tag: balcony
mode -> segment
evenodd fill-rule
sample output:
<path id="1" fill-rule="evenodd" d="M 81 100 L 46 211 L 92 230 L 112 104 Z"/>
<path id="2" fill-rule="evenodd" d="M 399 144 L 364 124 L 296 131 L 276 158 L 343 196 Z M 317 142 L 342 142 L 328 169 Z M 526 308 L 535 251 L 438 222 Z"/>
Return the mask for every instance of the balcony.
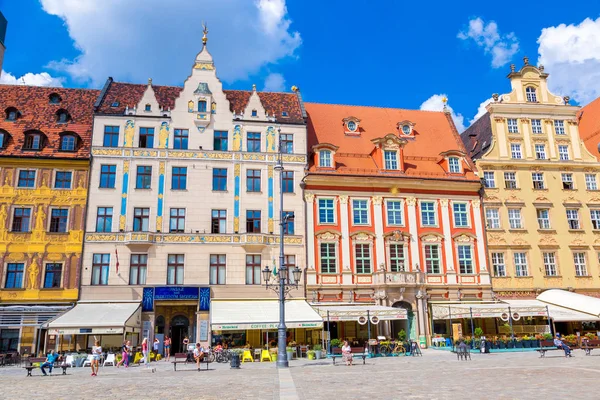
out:
<path id="1" fill-rule="evenodd" d="M 401 286 L 416 286 L 417 283 L 419 283 L 418 272 L 396 272 L 382 271 L 378 271 L 373 274 L 373 284 L 376 285 Z"/>

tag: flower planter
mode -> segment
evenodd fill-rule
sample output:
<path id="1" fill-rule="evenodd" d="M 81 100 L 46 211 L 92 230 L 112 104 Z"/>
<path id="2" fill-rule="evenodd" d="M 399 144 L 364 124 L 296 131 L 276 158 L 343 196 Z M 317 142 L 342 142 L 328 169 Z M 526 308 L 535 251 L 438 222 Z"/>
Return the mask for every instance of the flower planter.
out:
<path id="1" fill-rule="evenodd" d="M 293 351 L 286 351 L 287 355 L 287 359 L 288 361 L 292 360 L 293 356 Z"/>
<path id="2" fill-rule="evenodd" d="M 315 360 L 315 353 L 309 352 L 307 355 L 308 359 L 311 360 Z"/>
<path id="3" fill-rule="evenodd" d="M 524 340 L 520 343 L 522 343 L 522 347 L 525 348 L 530 348 L 530 341 L 528 340 Z"/>
<path id="4" fill-rule="evenodd" d="M 322 351 L 320 350 L 315 350 L 315 355 L 316 359 L 321 359 L 322 357 Z"/>
<path id="5" fill-rule="evenodd" d="M 523 343 L 519 341 L 515 342 L 515 348 L 523 348 Z"/>
<path id="6" fill-rule="evenodd" d="M 508 350 L 509 349 L 515 348 L 515 343 L 512 341 L 508 341 L 506 345 Z"/>

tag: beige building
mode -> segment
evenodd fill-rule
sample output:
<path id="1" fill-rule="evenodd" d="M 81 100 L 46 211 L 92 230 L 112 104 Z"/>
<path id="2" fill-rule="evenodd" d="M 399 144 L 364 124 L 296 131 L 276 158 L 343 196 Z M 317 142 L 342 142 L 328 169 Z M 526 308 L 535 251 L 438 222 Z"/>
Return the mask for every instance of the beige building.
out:
<path id="1" fill-rule="evenodd" d="M 548 76 L 543 67 L 530 65 L 526 57 L 524 66 L 518 72 L 512 65 L 510 75 L 511 91 L 503 95 L 494 95 L 494 101 L 487 106 L 488 112 L 462 134 L 465 146 L 476 163 L 485 187 L 484 206 L 493 289 L 499 298 L 535 298 L 541 291 L 552 288 L 560 288 L 600 297 L 599 259 L 600 241 L 600 195 L 598 183 L 599 162 L 587 150 L 579 135 L 578 106 L 569 105 L 569 98 L 555 95 L 548 91 Z"/>
<path id="2" fill-rule="evenodd" d="M 184 337 L 188 335 L 191 341 L 209 342 L 211 336 L 210 313 L 212 300 L 273 298 L 274 294 L 263 287 L 261 269 L 279 262 L 279 192 L 284 191 L 284 211 L 295 214 L 285 225 L 285 264 L 305 268 L 304 245 L 303 195 L 300 185 L 306 163 L 306 123 L 300 93 L 276 93 L 224 90 L 208 50 L 203 46 L 183 87 L 155 86 L 150 79 L 147 86 L 114 82 L 109 78 L 97 103 L 93 130 L 91 179 L 83 264 L 81 302 L 101 301 L 109 311 L 114 302 L 130 302 L 132 319 L 142 302 L 141 327 L 126 323 L 117 327 L 98 327 L 92 332 L 100 334 L 116 333 L 107 344 L 117 343 L 129 332 L 134 340 L 142 336 L 173 337 L 173 352 L 179 351 Z M 213 332 L 213 340 L 249 341 L 257 347 L 275 333 L 258 330 L 235 329 L 238 325 L 232 324 Z M 281 140 L 284 168 L 283 177 L 274 169 L 278 147 Z M 300 296 L 303 290 L 291 293 Z"/>

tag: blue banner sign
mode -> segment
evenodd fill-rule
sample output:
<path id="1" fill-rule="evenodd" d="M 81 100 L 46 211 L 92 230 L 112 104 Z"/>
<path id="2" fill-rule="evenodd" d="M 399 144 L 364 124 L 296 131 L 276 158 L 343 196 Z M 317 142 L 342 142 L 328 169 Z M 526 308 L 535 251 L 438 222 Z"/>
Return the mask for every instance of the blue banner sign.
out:
<path id="1" fill-rule="evenodd" d="M 199 287 L 178 287 L 168 286 L 166 287 L 154 287 L 154 300 L 199 300 Z"/>

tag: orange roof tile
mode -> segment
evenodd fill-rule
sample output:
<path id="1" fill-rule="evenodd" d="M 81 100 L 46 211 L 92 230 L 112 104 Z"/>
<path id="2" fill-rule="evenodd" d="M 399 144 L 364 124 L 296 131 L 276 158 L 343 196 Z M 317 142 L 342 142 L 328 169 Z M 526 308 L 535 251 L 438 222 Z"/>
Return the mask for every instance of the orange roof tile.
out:
<path id="1" fill-rule="evenodd" d="M 468 167 L 464 176 L 448 175 L 438 162 L 442 159 L 440 153 L 453 150 L 467 153 L 450 116 L 443 112 L 439 112 L 358 106 L 305 103 L 305 107 L 308 114 L 308 147 L 309 153 L 314 145 L 328 143 L 339 147 L 335 155 L 336 169 L 332 174 L 375 175 L 394 175 L 410 177 L 445 179 L 479 180 L 474 173 L 474 166 L 471 160 L 467 158 Z M 392 133 L 398 135 L 397 123 L 402 121 L 411 121 L 414 125 L 414 140 L 409 140 L 404 147 L 405 172 L 396 173 L 382 170 L 380 161 L 374 160 L 371 155 L 375 145 L 370 141 Z M 359 128 L 360 136 L 346 136 L 342 120 L 350 116 L 360 119 Z M 316 168 L 311 159 L 308 172 L 318 172 Z"/>
<path id="2" fill-rule="evenodd" d="M 579 129 L 580 135 L 588 150 L 600 160 L 599 144 L 600 146 L 600 98 L 597 99 L 585 106 L 579 113 Z"/>

